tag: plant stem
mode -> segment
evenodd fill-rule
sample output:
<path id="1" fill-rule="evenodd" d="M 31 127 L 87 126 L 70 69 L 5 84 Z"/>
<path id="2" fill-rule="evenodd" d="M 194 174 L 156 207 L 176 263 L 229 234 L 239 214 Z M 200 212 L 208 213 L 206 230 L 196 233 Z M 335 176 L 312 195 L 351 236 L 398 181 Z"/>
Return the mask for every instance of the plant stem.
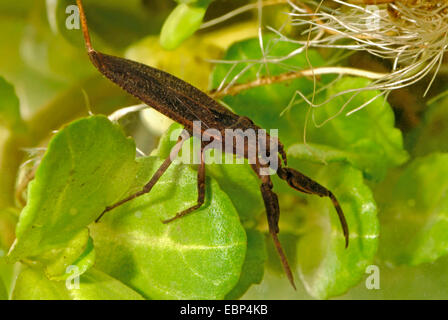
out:
<path id="1" fill-rule="evenodd" d="M 324 67 L 320 68 L 316 68 L 284 73 L 276 76 L 262 77 L 254 81 L 242 84 L 238 84 L 225 88 L 220 91 L 211 91 L 210 95 L 215 98 L 218 99 L 228 95 L 236 95 L 242 91 L 261 86 L 276 83 L 292 80 L 302 77 L 307 77 L 328 74 L 350 75 L 363 77 L 371 79 L 379 79 L 387 75 L 386 73 L 378 73 L 355 68 L 343 67 Z"/>

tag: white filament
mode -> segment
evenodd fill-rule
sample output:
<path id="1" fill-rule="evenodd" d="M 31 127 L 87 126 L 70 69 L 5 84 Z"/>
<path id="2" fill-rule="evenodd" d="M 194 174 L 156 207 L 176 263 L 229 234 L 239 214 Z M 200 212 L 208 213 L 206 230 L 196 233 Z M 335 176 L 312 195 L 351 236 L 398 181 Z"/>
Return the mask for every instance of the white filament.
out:
<path id="1" fill-rule="evenodd" d="M 291 9 L 285 15 L 291 24 L 302 29 L 305 40 L 298 38 L 290 38 L 283 33 L 283 26 L 277 30 L 269 26 L 265 27 L 276 35 L 275 39 L 267 40 L 262 38 L 261 13 L 263 7 L 259 0 L 249 8 L 258 10 L 259 18 L 259 42 L 262 55 L 261 59 L 217 60 L 212 62 L 232 64 L 232 68 L 217 89 L 224 91 L 233 85 L 248 71 L 255 65 L 266 68 L 268 63 L 276 64 L 290 71 L 304 72 L 300 68 L 284 64 L 285 61 L 312 48 L 323 48 L 344 49 L 350 51 L 365 51 L 392 62 L 392 69 L 390 73 L 376 74 L 360 69 L 356 72 L 351 71 L 347 73 L 373 79 L 367 87 L 350 89 L 337 93 L 323 102 L 314 103 L 314 95 L 323 89 L 318 89 L 311 95 L 306 96 L 298 90 L 282 114 L 298 103 L 305 102 L 312 108 L 321 107 L 333 99 L 345 94 L 352 94 L 341 107 L 339 115 L 353 98 L 361 92 L 374 90 L 381 92 L 361 106 L 349 111 L 347 115 L 359 110 L 381 96 L 386 96 L 393 90 L 409 86 L 418 82 L 428 75 L 433 75 L 425 92 L 427 94 L 441 66 L 444 55 L 448 48 L 448 0 L 434 1 L 398 0 L 394 2 L 377 5 L 362 5 L 363 1 L 332 0 L 340 5 L 336 9 L 325 6 L 318 2 L 308 1 L 286 0 Z M 297 46 L 289 52 L 280 56 L 270 55 L 272 45 L 279 42 L 288 42 Z M 329 73 L 346 74 L 344 68 L 332 67 L 313 68 L 312 75 Z M 238 64 L 246 64 L 233 78 L 229 79 L 232 72 Z M 330 66 L 335 61 L 328 61 Z M 301 101 L 295 101 L 299 96 Z"/>

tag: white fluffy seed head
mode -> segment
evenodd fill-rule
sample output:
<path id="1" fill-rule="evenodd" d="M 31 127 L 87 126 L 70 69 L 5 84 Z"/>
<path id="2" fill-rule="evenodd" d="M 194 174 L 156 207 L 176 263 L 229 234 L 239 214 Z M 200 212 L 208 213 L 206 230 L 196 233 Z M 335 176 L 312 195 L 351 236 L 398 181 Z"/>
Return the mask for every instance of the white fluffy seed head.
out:
<path id="1" fill-rule="evenodd" d="M 325 106 L 328 101 L 348 93 L 352 96 L 346 96 L 347 103 L 342 106 L 339 113 L 326 121 L 328 121 L 343 112 L 351 99 L 362 91 L 378 90 L 376 97 L 386 96 L 393 90 L 411 85 L 432 74 L 432 79 L 428 85 L 426 93 L 430 88 L 436 76 L 448 47 L 448 0 L 282 0 L 278 2 L 286 1 L 290 6 L 287 23 L 300 28 L 303 32 L 302 37 L 297 38 L 288 36 L 283 25 L 277 30 L 266 25 L 266 28 L 277 35 L 276 39 L 264 41 L 263 34 L 259 32 L 261 50 L 263 57 L 259 59 L 245 59 L 230 61 L 216 60 L 215 63 L 224 63 L 233 65 L 217 90 L 224 91 L 231 86 L 246 72 L 253 67 L 262 68 L 268 63 L 281 65 L 287 71 L 304 71 L 302 68 L 284 64 L 284 61 L 296 55 L 302 54 L 311 48 L 333 48 L 351 51 L 365 51 L 379 57 L 393 62 L 392 71 L 383 75 L 372 77 L 367 70 L 358 69 L 357 73 L 373 80 L 367 87 L 350 89 L 336 94 L 325 101 L 315 102 L 314 96 L 332 84 L 321 87 L 316 86 L 312 94 L 303 94 L 299 89 L 283 112 L 287 111 L 293 106 L 305 103 L 314 108 Z M 273 56 L 269 50 L 278 42 L 287 42 L 295 44 L 296 48 L 281 56 Z M 333 70 L 332 74 L 347 68 L 338 68 L 314 67 L 309 60 L 309 70 L 316 72 Z M 231 70 L 239 64 L 246 65 L 237 75 L 230 79 Z M 257 1 L 259 15 L 264 4 L 272 3 L 268 0 L 262 1 Z M 374 99 L 346 113 L 348 115 L 361 109 L 373 101 Z M 329 65 L 338 61 L 337 54 L 336 58 L 329 61 Z M 336 82 L 346 73 L 340 72 Z M 260 25 L 258 30 L 263 30 Z"/>
<path id="2" fill-rule="evenodd" d="M 448 45 L 448 0 L 399 0 L 395 1 L 385 0 L 372 1 L 368 0 L 345 1 L 341 0 L 333 0 L 340 5 L 336 9 L 317 5 L 314 13 L 299 8 L 294 3 L 290 2 L 293 9 L 290 14 L 293 25 L 310 25 L 309 31 L 313 33 L 324 32 L 321 37 L 310 37 L 309 47 L 326 47 L 365 51 L 382 58 L 392 60 L 394 67 L 391 74 L 375 83 L 375 89 L 384 90 L 391 90 L 410 85 L 418 81 L 430 73 L 437 73 Z M 367 3 L 378 3 L 373 5 Z"/>

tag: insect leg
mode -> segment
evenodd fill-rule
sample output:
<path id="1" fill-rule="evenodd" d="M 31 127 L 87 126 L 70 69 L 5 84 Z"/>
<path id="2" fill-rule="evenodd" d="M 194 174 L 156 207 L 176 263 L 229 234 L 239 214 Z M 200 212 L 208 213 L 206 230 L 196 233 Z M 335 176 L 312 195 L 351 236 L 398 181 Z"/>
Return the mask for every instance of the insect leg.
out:
<path id="1" fill-rule="evenodd" d="M 197 183 L 198 196 L 197 200 L 197 204 L 183 211 L 178 213 L 173 217 L 162 222 L 166 224 L 180 218 L 185 216 L 190 213 L 198 209 L 204 204 L 205 196 L 205 177 L 206 179 L 205 172 L 205 154 L 203 149 L 201 149 L 201 153 L 200 156 L 201 162 L 198 170 Z"/>
<path id="2" fill-rule="evenodd" d="M 162 164 L 159 168 L 153 175 L 149 182 L 143 187 L 143 189 L 136 193 L 129 196 L 110 206 L 106 207 L 99 217 L 94 221 L 97 222 L 103 217 L 106 212 L 110 211 L 119 206 L 144 194 L 149 193 L 155 184 L 156 184 L 163 174 L 168 168 L 177 155 L 181 149 L 183 144 L 189 137 L 188 133 L 184 130 L 179 138 L 177 144 L 171 149 L 170 155 Z"/>
<path id="3" fill-rule="evenodd" d="M 281 262 L 287 276 L 290 282 L 294 289 L 296 289 L 292 272 L 287 259 L 280 242 L 278 238 L 279 229 L 278 225 L 280 214 L 279 204 L 277 195 L 272 191 L 273 185 L 269 175 L 259 176 L 259 164 L 256 165 L 252 165 L 253 170 L 257 173 L 262 182 L 260 189 L 264 202 L 266 210 L 269 230 L 277 251 L 280 257 Z"/>
<path id="4" fill-rule="evenodd" d="M 342 209 L 337 199 L 333 193 L 329 190 L 315 181 L 308 177 L 298 171 L 291 168 L 284 168 L 280 167 L 277 172 L 277 174 L 280 178 L 284 180 L 293 188 L 301 192 L 309 194 L 315 194 L 321 197 L 328 197 L 330 198 L 337 213 L 341 224 L 345 239 L 345 246 L 348 247 L 349 241 L 349 232 L 347 223 Z"/>

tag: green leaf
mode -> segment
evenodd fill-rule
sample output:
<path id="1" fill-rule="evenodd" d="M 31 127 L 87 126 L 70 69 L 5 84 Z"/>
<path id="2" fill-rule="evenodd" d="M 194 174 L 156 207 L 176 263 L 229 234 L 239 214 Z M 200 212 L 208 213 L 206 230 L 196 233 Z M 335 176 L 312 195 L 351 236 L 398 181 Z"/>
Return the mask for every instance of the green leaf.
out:
<path id="1" fill-rule="evenodd" d="M 314 118 L 317 123 L 321 123 L 339 113 L 346 102 L 349 101 L 342 114 L 326 123 L 322 128 L 312 128 L 308 138 L 311 142 L 328 145 L 341 150 L 345 153 L 344 157 L 357 168 L 363 171 L 367 178 L 378 180 L 383 179 L 388 169 L 403 164 L 408 158 L 408 153 L 404 150 L 402 135 L 399 129 L 394 128 L 394 113 L 383 97 L 379 97 L 363 108 L 347 117 L 343 115 L 361 106 L 366 102 L 374 98 L 379 92 L 369 90 L 361 92 L 353 97 L 353 93 L 344 94 L 335 98 L 328 103 L 314 110 Z M 369 84 L 369 80 L 361 78 L 344 77 L 327 90 L 327 99 L 349 89 L 364 88 Z"/>
<path id="2" fill-rule="evenodd" d="M 346 217 L 350 234 L 350 243 L 346 249 L 343 233 L 335 210 L 330 200 L 311 196 L 307 196 L 307 205 L 301 208 L 299 212 L 304 218 L 297 249 L 297 258 L 300 277 L 309 293 L 315 298 L 324 299 L 342 294 L 355 285 L 365 276 L 366 267 L 371 264 L 377 249 L 379 230 L 376 205 L 370 190 L 364 183 L 361 172 L 347 165 L 335 164 L 311 168 L 304 163 L 300 167 L 306 173 L 328 188 L 335 194 L 339 201 Z"/>
<path id="3" fill-rule="evenodd" d="M 264 129 L 279 129 L 280 140 L 286 145 L 299 142 L 303 136 L 303 127 L 305 120 L 306 109 L 303 108 L 305 104 L 291 108 L 285 114 L 281 114 L 289 105 L 297 89 L 305 95 L 313 93 L 313 81 L 307 78 L 303 77 L 291 81 L 271 84 L 242 91 L 237 96 L 225 96 L 222 100 L 234 110 L 237 114 L 247 116 Z M 237 79 L 236 84 L 253 81 L 261 76 L 281 74 L 291 70 L 309 69 L 309 65 L 305 54 L 299 54 L 285 60 L 280 64 L 267 63 L 267 69 L 263 63 L 255 63 L 252 67 L 246 62 L 239 63 L 235 66 L 231 64 L 218 64 L 212 75 L 211 87 L 216 89 L 225 78 L 227 84 L 246 67 L 250 68 Z M 236 43 L 229 48 L 224 59 L 229 60 L 259 60 L 263 57 L 260 47 L 258 37 Z M 284 42 L 275 42 L 273 35 L 264 35 L 266 51 L 270 57 L 284 57 L 298 48 L 295 44 Z M 308 50 L 308 58 L 314 67 L 322 66 L 325 62 L 316 50 Z M 318 86 L 327 82 L 332 77 L 322 76 L 322 83 L 318 82 Z"/>
<path id="4" fill-rule="evenodd" d="M 298 240 L 297 232 L 298 232 L 300 224 L 295 223 L 287 218 L 285 214 L 296 214 L 293 218 L 297 218 L 297 205 L 294 211 L 290 212 L 284 210 L 283 201 L 280 200 L 281 211 L 280 232 L 278 237 L 289 263 L 291 270 L 295 270 L 297 267 L 297 260 L 296 256 Z M 276 248 L 271 236 L 266 233 L 265 242 L 267 250 L 266 274 L 271 273 L 281 277 L 284 281 L 284 285 L 289 289 L 293 290 L 292 286 L 290 285 L 288 281 Z M 293 232 L 290 231 L 287 226 L 289 226 L 293 229 Z"/>
<path id="5" fill-rule="evenodd" d="M 377 177 L 385 175 L 386 170 L 384 162 L 379 159 L 374 153 L 358 152 L 340 148 L 330 146 L 311 143 L 305 144 L 295 144 L 288 148 L 286 152 L 295 158 L 310 161 L 316 163 L 326 163 L 345 162 L 360 170 L 364 169 L 369 172 L 376 172 Z"/>
<path id="6" fill-rule="evenodd" d="M 28 201 L 20 216 L 16 231 L 17 238 L 9 255 L 10 261 L 17 261 L 26 258 L 43 262 L 47 267 L 48 274 L 55 277 L 65 272 L 65 267 L 74 263 L 86 249 L 88 237 L 86 226 L 95 220 L 107 205 L 119 200 L 128 189 L 137 169 L 135 159 L 135 144 L 125 137 L 121 129 L 102 116 L 96 116 L 73 122 L 54 136 L 40 165 L 36 172 L 35 179 L 30 183 Z"/>
<path id="7" fill-rule="evenodd" d="M 431 262 L 448 253 L 448 153 L 435 153 L 422 158 L 415 159 L 404 171 L 399 177 L 396 183 L 386 181 L 385 188 L 385 196 L 381 201 L 382 213 L 380 217 L 382 227 L 382 236 L 380 246 L 380 253 L 383 259 L 392 264 L 403 264 L 416 265 L 427 262 Z"/>
<path id="8" fill-rule="evenodd" d="M 145 300 L 142 296 L 130 288 L 119 281 L 100 271 L 95 268 L 92 268 L 80 277 L 80 290 L 70 290 L 71 297 L 76 300 Z"/>
<path id="9" fill-rule="evenodd" d="M 73 238 L 70 242 L 66 244 L 66 247 L 61 250 L 52 250 L 52 251 L 48 258 L 46 254 L 42 254 L 39 258 L 39 260 L 47 264 L 45 272 L 47 277 L 51 280 L 66 280 L 71 274 L 67 271 L 74 267 L 77 267 L 77 274 L 81 275 L 93 266 L 95 261 L 95 252 L 92 240 L 89 237 L 88 230 L 83 230 L 78 237 Z M 74 262 L 73 257 L 78 257 Z M 87 240 L 87 246 L 84 245 Z"/>
<path id="10" fill-rule="evenodd" d="M 257 223 L 259 217 L 264 211 L 264 204 L 260 190 L 260 180 L 253 171 L 251 167 L 247 164 L 246 160 L 244 164 L 225 164 L 224 159 L 222 164 L 211 163 L 206 166 L 207 174 L 215 179 L 218 183 L 220 187 L 230 198 L 240 216 L 241 221 L 245 226 L 252 227 Z"/>
<path id="11" fill-rule="evenodd" d="M 0 77 L 0 98 L 1 96 L 0 105 L 0 125 L 6 126 L 11 130 L 23 130 L 24 126 L 20 113 L 20 107 L 19 100 L 15 92 L 13 85 L 8 82 L 2 77 Z"/>
<path id="12" fill-rule="evenodd" d="M 166 158 L 169 156 L 172 149 L 175 145 L 177 141 L 177 137 L 182 133 L 183 127 L 180 123 L 173 123 L 160 138 L 157 148 L 150 154 L 162 158 Z M 186 142 L 184 145 L 188 143 Z"/>
<path id="13" fill-rule="evenodd" d="M 89 238 L 89 234 L 87 229 L 84 229 L 66 243 L 57 248 L 39 254 L 39 256 L 33 259 L 38 260 L 46 265 L 46 275 L 52 280 L 60 280 L 64 279 L 68 276 L 66 273 L 67 268 L 71 265 L 75 265 L 75 261 L 87 250 L 88 250 L 87 245 Z"/>
<path id="14" fill-rule="evenodd" d="M 238 282 L 246 251 L 246 235 L 231 201 L 214 180 L 206 178 L 206 200 L 204 206 L 189 215 L 168 224 L 163 224 L 161 220 L 171 218 L 177 213 L 195 204 L 197 196 L 197 174 L 188 166 L 172 164 L 150 193 L 142 196 L 115 209 L 104 217 L 102 221 L 91 228 L 97 254 L 97 267 L 138 291 L 147 298 L 158 299 L 222 299 Z M 153 157 L 139 160 L 141 166 L 136 178 L 135 184 L 129 193 L 140 190 L 160 165 L 162 161 Z"/>
<path id="15" fill-rule="evenodd" d="M 238 284 L 226 295 L 225 299 L 234 300 L 241 298 L 244 294 L 252 285 L 261 283 L 264 275 L 264 268 L 267 257 L 264 234 L 256 230 L 250 229 L 246 229 L 247 239 L 247 251 L 240 278 Z"/>
<path id="16" fill-rule="evenodd" d="M 206 153 L 206 174 L 216 180 L 221 188 L 230 198 L 240 216 L 242 223 L 246 226 L 253 227 L 264 208 L 263 201 L 260 191 L 260 181 L 246 161 L 244 164 L 236 164 L 235 160 L 233 164 L 225 164 L 224 153 L 221 164 L 214 162 L 214 150 L 211 150 Z M 168 157 L 172 148 L 175 144 L 177 140 L 172 138 L 179 135 L 182 129 L 182 125 L 175 123 L 162 135 L 157 149 L 153 154 L 163 158 Z M 193 155 L 193 141 L 191 140 L 184 144 L 183 151 Z M 183 156 L 181 151 L 180 156 Z"/>
<path id="17" fill-rule="evenodd" d="M 160 36 L 160 45 L 167 50 L 171 50 L 176 48 L 185 40 L 190 37 L 193 33 L 197 31 L 202 23 L 204 17 L 210 0 L 207 0 L 200 3 L 189 4 L 185 3 L 180 3 L 171 13 L 164 23 Z"/>
<path id="18" fill-rule="evenodd" d="M 64 281 L 51 281 L 44 275 L 43 271 L 37 268 L 22 266 L 21 271 L 17 278 L 15 286 L 12 295 L 12 300 L 70 300 L 70 297 L 66 289 Z"/>
<path id="19" fill-rule="evenodd" d="M 376 180 L 382 180 L 389 168 L 403 164 L 409 157 L 403 147 L 401 131 L 394 128 L 394 113 L 383 97 L 379 97 L 369 105 L 348 117 L 341 115 L 330 121 L 322 127 L 316 128 L 309 122 L 307 128 L 307 141 L 315 145 L 307 149 L 307 158 L 322 162 L 329 158 L 334 162 L 338 158 L 348 162 L 364 172 L 366 177 Z M 291 81 L 262 86 L 242 91 L 235 96 L 226 96 L 222 99 L 238 114 L 247 116 L 266 129 L 279 129 L 280 140 L 287 146 L 303 142 L 303 133 L 308 106 L 300 99 L 291 104 L 297 90 L 310 98 L 313 91 L 313 81 L 304 77 Z M 250 67 L 250 63 L 218 64 L 212 76 L 212 87 L 217 88 L 225 78 L 228 82 L 238 75 L 237 83 L 247 83 L 267 74 L 274 76 L 288 71 L 285 65 L 293 70 L 309 68 L 308 59 L 315 68 L 324 65 L 323 59 L 316 51 L 310 50 L 307 55 L 303 53 L 283 61 L 284 65 L 268 64 L 267 68 L 262 64 L 256 63 L 243 74 L 238 74 L 246 67 Z M 233 45 L 227 52 L 225 59 L 234 61 L 255 60 L 262 57 L 258 39 L 250 39 Z M 323 101 L 345 90 L 366 87 L 369 83 L 367 79 L 346 77 L 336 82 L 326 90 L 316 95 L 315 102 Z M 347 93 L 336 98 L 318 108 L 313 108 L 313 119 L 319 124 L 338 114 L 345 102 L 349 101 L 353 93 Z M 269 56 L 284 57 L 297 48 L 293 44 L 282 42 L 274 43 L 273 38 L 266 36 L 265 41 Z M 355 96 L 345 108 L 346 112 L 357 108 L 377 95 L 377 91 L 365 91 Z M 332 76 L 324 76 L 317 84 L 317 89 L 328 83 Z M 303 147 L 294 147 L 304 153 Z"/>
<path id="20" fill-rule="evenodd" d="M 79 288 L 75 281 L 75 277 L 66 281 L 52 281 L 47 278 L 42 270 L 34 267 L 23 266 L 18 278 L 12 296 L 12 300 L 141 300 L 143 299 L 139 294 L 115 279 L 94 268 L 90 269 L 79 278 Z"/>

